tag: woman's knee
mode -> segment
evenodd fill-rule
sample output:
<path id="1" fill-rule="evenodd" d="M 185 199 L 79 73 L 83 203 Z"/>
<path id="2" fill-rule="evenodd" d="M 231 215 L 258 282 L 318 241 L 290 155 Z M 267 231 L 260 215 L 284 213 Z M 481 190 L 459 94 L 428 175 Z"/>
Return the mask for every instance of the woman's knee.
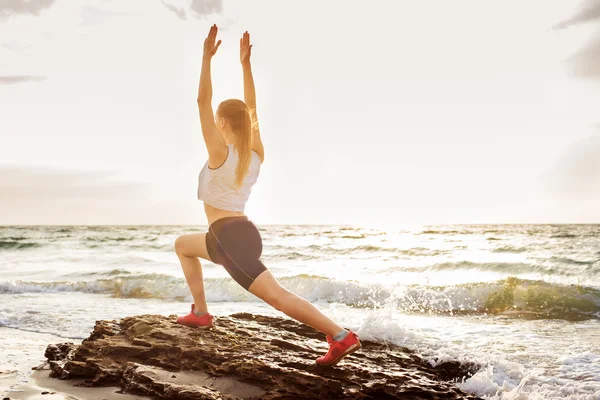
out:
<path id="1" fill-rule="evenodd" d="M 174 243 L 175 250 L 176 254 L 181 256 L 185 256 L 185 240 L 183 236 L 178 236 L 180 237 L 177 237 Z"/>

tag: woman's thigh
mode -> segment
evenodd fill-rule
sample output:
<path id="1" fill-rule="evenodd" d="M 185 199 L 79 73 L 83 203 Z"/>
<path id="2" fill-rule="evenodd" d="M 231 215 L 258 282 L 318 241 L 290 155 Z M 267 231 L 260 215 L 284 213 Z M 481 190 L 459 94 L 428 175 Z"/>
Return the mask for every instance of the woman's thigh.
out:
<path id="1" fill-rule="evenodd" d="M 261 273 L 252 283 L 247 290 L 268 303 L 269 303 L 273 300 L 279 299 L 288 292 L 277 280 L 270 270 L 266 270 Z"/>
<path id="2" fill-rule="evenodd" d="M 182 235 L 177 238 L 175 242 L 175 249 L 177 254 L 189 257 L 200 257 L 209 261 L 213 262 L 209 256 L 206 244 L 206 235 L 209 233 L 197 233 L 195 234 L 190 234 Z"/>

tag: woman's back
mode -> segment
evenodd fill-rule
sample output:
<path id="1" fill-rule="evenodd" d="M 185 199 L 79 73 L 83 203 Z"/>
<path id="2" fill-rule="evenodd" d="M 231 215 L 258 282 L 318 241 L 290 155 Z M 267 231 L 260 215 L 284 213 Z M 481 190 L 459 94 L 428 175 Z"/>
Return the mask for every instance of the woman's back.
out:
<path id="1" fill-rule="evenodd" d="M 211 206 L 222 210 L 243 212 L 250 195 L 253 186 L 256 182 L 260 173 L 261 159 L 257 153 L 253 151 L 248 171 L 242 183 L 241 187 L 237 189 L 235 184 L 236 170 L 239 160 L 238 155 L 233 144 L 228 144 L 228 154 L 222 165 L 215 169 L 209 168 L 207 160 L 199 175 L 198 182 L 198 199 Z"/>

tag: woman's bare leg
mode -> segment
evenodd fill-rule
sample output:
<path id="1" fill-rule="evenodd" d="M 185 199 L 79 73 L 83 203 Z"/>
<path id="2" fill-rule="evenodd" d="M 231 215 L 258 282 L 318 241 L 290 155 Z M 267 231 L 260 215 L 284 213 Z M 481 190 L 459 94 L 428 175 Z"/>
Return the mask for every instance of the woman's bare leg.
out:
<path id="1" fill-rule="evenodd" d="M 205 293 L 201 263 L 198 257 L 201 257 L 210 260 L 206 249 L 205 238 L 206 232 L 199 234 L 191 234 L 179 236 L 175 242 L 175 249 L 191 293 L 193 297 L 196 311 L 201 312 L 208 312 Z"/>
<path id="2" fill-rule="evenodd" d="M 334 336 L 344 329 L 322 313 L 311 303 L 307 300 L 283 288 L 269 270 L 261 273 L 249 287 L 249 291 L 283 313 L 301 322 L 314 328 L 327 335 Z"/>

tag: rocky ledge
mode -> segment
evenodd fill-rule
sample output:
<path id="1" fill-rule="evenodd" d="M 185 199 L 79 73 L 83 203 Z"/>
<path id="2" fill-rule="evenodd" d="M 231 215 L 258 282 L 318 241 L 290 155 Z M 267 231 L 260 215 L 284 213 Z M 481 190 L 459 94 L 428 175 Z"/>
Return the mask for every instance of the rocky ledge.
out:
<path id="1" fill-rule="evenodd" d="M 77 387 L 117 386 L 121 392 L 161 399 L 353 399 L 478 399 L 463 392 L 451 383 L 472 375 L 479 366 L 448 362 L 433 367 L 406 348 L 362 340 L 362 348 L 342 360 L 336 367 L 318 366 L 314 360 L 328 350 L 324 335 L 310 327 L 288 319 L 241 313 L 228 316 L 215 317 L 215 328 L 207 330 L 181 326 L 175 322 L 176 316 L 148 315 L 134 316 L 112 321 L 97 321 L 92 334 L 79 345 L 68 343 L 48 345 L 45 355 L 48 361 L 38 368 L 50 368 L 50 377 L 77 380 Z"/>

